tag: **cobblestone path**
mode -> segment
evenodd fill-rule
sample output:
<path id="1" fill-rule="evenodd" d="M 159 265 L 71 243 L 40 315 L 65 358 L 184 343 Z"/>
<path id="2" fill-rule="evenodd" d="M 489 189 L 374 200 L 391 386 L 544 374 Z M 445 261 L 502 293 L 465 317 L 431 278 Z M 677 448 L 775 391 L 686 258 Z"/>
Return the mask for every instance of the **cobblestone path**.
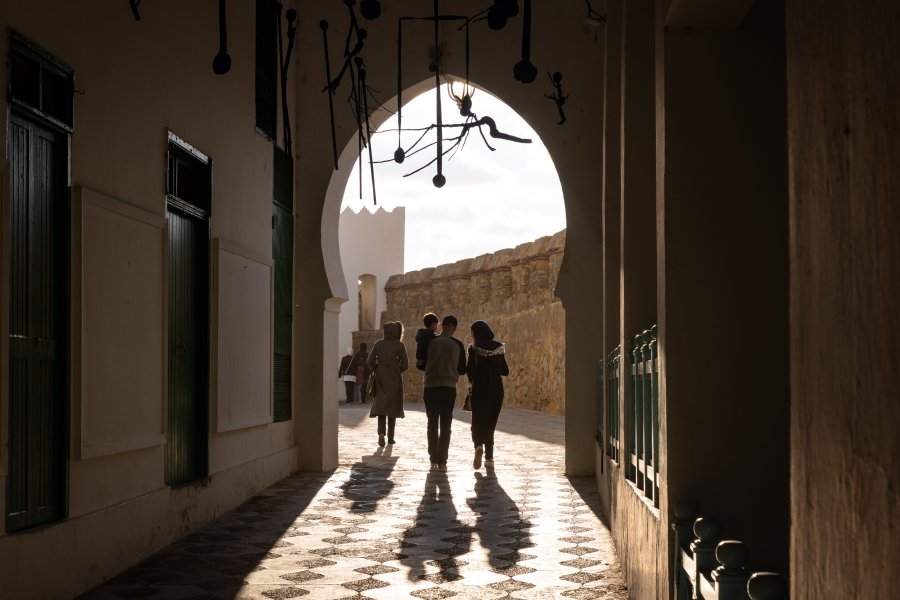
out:
<path id="1" fill-rule="evenodd" d="M 474 471 L 467 413 L 456 410 L 448 473 L 430 472 L 425 441 L 425 416 L 422 405 L 407 404 L 406 418 L 397 422 L 397 445 L 378 448 L 374 420 L 367 419 L 369 407 L 340 405 L 340 467 L 332 474 L 299 474 L 283 480 L 236 509 L 85 595 L 84 599 L 210 599 L 217 598 L 278 599 L 297 598 L 337 600 L 359 598 L 396 599 L 408 598 L 469 600 L 559 598 L 627 600 L 628 596 L 609 532 L 600 519 L 594 479 L 574 479 L 563 476 L 563 418 L 523 410 L 503 409 L 497 432 L 494 469 Z"/>

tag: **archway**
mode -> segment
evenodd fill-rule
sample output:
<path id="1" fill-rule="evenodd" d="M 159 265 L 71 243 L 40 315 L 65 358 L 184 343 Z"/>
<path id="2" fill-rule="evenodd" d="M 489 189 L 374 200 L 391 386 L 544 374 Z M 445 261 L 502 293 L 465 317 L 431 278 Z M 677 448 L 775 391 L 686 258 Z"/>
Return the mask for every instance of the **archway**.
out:
<path id="1" fill-rule="evenodd" d="M 532 40 L 535 47 L 541 48 L 542 64 L 574 67 L 566 73 L 573 94 L 567 105 L 568 123 L 559 127 L 556 109 L 543 95 L 540 82 L 526 87 L 513 79 L 511 72 L 521 35 L 509 29 L 496 36 L 472 37 L 472 52 L 482 58 L 472 65 L 471 80 L 505 101 L 536 130 L 556 165 L 565 199 L 567 230 L 565 254 L 555 292 L 566 308 L 566 352 L 568 377 L 566 383 L 566 472 L 586 476 L 594 471 L 596 444 L 596 363 L 603 351 L 598 340 L 603 257 L 601 249 L 602 131 L 602 49 L 593 33 L 581 31 L 582 6 L 535 6 L 534 22 L 543 24 Z M 298 191 L 299 201 L 297 264 L 299 311 L 295 332 L 313 336 L 313 342 L 301 350 L 296 366 L 298 380 L 309 384 L 308 419 L 296 425 L 301 467 L 313 469 L 330 469 L 337 461 L 337 408 L 333 398 L 333 361 L 323 357 L 337 356 L 337 343 L 333 340 L 341 304 L 349 297 L 340 262 L 338 232 L 340 201 L 356 152 L 352 114 L 343 107 L 336 111 L 338 148 L 346 148 L 338 158 L 340 168 L 335 172 L 330 149 L 331 132 L 327 101 L 302 106 L 296 126 L 315 146 L 298 145 Z M 396 72 L 396 22 L 383 19 L 367 24 L 366 65 L 370 73 L 389 74 L 385 85 L 390 88 L 390 74 Z M 409 98 L 434 85 L 426 63 L 404 67 L 404 97 Z M 312 75 L 301 79 L 300 85 L 318 93 L 324 79 L 320 55 L 301 54 L 299 72 Z M 345 7 L 318 3 L 300 12 L 311 22 L 324 17 L 337 24 L 343 21 Z M 573 31 L 563 45 L 551 31 Z M 384 104 L 393 111 L 397 102 L 389 101 Z M 384 117 L 376 115 L 374 126 L 379 126 Z M 427 49 L 427 36 L 417 41 Z"/>
<path id="2" fill-rule="evenodd" d="M 529 144 L 491 138 L 483 144 L 478 131 L 472 131 L 462 152 L 448 153 L 444 166 L 446 186 L 438 189 L 432 184 L 435 134 L 422 137 L 419 129 L 434 121 L 435 92 L 432 88 L 414 98 L 404 96 L 403 123 L 410 131 L 398 134 L 396 116 L 389 117 L 371 140 L 373 158 L 389 161 L 376 166 L 379 205 L 374 206 L 367 152 L 356 162 L 345 189 L 340 220 L 341 258 L 350 298 L 340 311 L 340 349 L 345 339 L 372 344 L 380 336 L 364 316 L 367 279 L 357 276 L 361 268 L 379 268 L 378 293 L 384 297 L 382 319 L 401 322 L 410 332 L 405 340 L 410 357 L 415 351 L 413 333 L 425 313 L 452 314 L 462 323 L 455 335 L 465 343 L 472 341 L 468 325 L 476 319 L 486 320 L 506 346 L 511 371 L 505 382 L 507 408 L 524 408 L 561 416 L 565 406 L 564 310 L 553 292 L 563 256 L 565 233 L 565 210 L 557 169 L 538 135 L 520 115 L 486 90 L 476 87 L 472 99 L 472 113 L 490 116 L 504 133 L 528 140 Z M 445 127 L 463 122 L 445 84 L 440 89 Z M 405 398 L 412 403 L 422 399 L 422 377 L 414 369 L 404 376 Z M 408 152 L 416 142 L 425 151 L 398 165 L 391 159 L 398 144 L 398 135 Z M 394 270 L 383 270 L 389 247 L 405 248 L 404 261 Z M 393 223 L 383 209 L 405 212 L 406 225 Z M 445 130 L 445 148 L 454 144 L 446 139 L 458 135 L 458 130 Z M 459 398 L 465 396 L 465 380 L 459 383 Z M 383 234 L 393 228 L 396 236 Z M 353 292 L 358 286 L 363 296 Z"/>

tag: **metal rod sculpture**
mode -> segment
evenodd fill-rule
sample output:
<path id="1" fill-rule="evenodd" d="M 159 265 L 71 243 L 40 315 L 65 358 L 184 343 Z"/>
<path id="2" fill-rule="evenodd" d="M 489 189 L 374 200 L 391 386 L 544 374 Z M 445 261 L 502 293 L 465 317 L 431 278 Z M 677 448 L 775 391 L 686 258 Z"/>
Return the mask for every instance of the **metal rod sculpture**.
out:
<path id="1" fill-rule="evenodd" d="M 523 36 L 522 41 L 522 59 L 515 65 L 513 70 L 515 79 L 523 83 L 528 84 L 533 82 L 537 75 L 537 68 L 530 62 L 531 44 L 531 0 L 524 0 Z"/>
<path id="2" fill-rule="evenodd" d="M 440 188 L 445 185 L 446 179 L 442 172 L 443 144 L 443 130 L 440 87 L 440 78 L 442 54 L 440 51 L 439 24 L 438 18 L 439 14 L 439 0 L 433 0 L 434 12 L 434 41 L 436 66 L 435 71 L 435 86 L 437 133 L 437 154 L 436 158 L 437 166 L 437 174 L 433 177 L 432 181 L 435 187 Z"/>
<path id="3" fill-rule="evenodd" d="M 338 158 L 336 144 L 336 136 L 334 116 L 333 95 L 330 91 L 327 95 L 328 99 L 331 130 L 331 136 L 333 153 L 334 169 L 338 171 Z M 328 40 L 327 36 L 328 22 L 322 19 L 319 24 L 322 31 L 323 37 L 325 59 L 326 77 L 326 87 L 330 87 L 331 77 L 330 61 L 328 51 Z"/>
<path id="4" fill-rule="evenodd" d="M 218 20 L 219 22 L 219 51 L 215 56 L 212 64 L 214 73 L 218 75 L 222 75 L 228 72 L 231 67 L 231 58 L 227 51 L 227 36 L 226 13 L 226 0 L 219 0 Z"/>
<path id="5" fill-rule="evenodd" d="M 551 75 L 548 73 L 551 83 L 556 90 L 550 94 L 544 94 L 545 97 L 555 102 L 560 116 L 560 121 L 556 124 L 561 125 L 567 121 L 564 111 L 563 106 L 568 98 L 563 92 L 561 82 L 563 77 L 561 72 L 556 72 Z"/>
<path id="6" fill-rule="evenodd" d="M 297 17 L 296 10 L 288 9 L 285 14 L 287 22 L 287 35 L 288 39 L 287 50 L 283 52 L 283 41 L 281 19 L 282 4 L 277 2 L 276 9 L 279 61 L 279 70 L 281 87 L 283 136 L 284 138 L 285 152 L 292 157 L 292 134 L 287 96 L 287 77 L 296 34 L 296 26 L 295 22 Z"/>
<path id="7" fill-rule="evenodd" d="M 130 7 L 134 18 L 136 21 L 140 21 L 141 17 L 139 11 L 139 6 L 142 0 L 129 0 Z"/>
<path id="8" fill-rule="evenodd" d="M 447 184 L 443 170 L 444 157 L 463 148 L 470 132 L 475 128 L 488 149 L 494 151 L 487 137 L 519 143 L 531 143 L 530 139 L 518 137 L 500 131 L 494 119 L 488 116 L 479 117 L 472 110 L 472 95 L 474 91 L 469 79 L 470 53 L 470 23 L 486 20 L 490 29 L 502 29 L 510 18 L 517 16 L 519 12 L 518 0 L 495 0 L 491 6 L 471 17 L 440 14 L 440 0 L 432 0 L 432 15 L 419 17 L 405 16 L 398 18 L 397 43 L 397 95 L 398 141 L 392 159 L 374 160 L 371 142 L 374 131 L 371 124 L 370 97 L 376 100 L 376 110 L 385 110 L 368 84 L 367 75 L 361 54 L 368 34 L 359 24 L 354 9 L 357 0 L 343 0 L 348 9 L 350 25 L 344 47 L 344 61 L 337 75 L 333 76 L 328 55 L 327 21 L 320 22 L 326 54 L 326 86 L 321 90 L 329 95 L 329 109 L 331 118 L 333 155 L 337 169 L 337 154 L 333 102 L 333 96 L 348 73 L 351 80 L 349 102 L 356 121 L 358 142 L 358 159 L 361 164 L 363 148 L 367 149 L 372 183 L 372 189 L 376 204 L 374 165 L 393 161 L 400 164 L 408 158 L 433 147 L 436 154 L 430 161 L 404 175 L 408 177 L 436 164 L 436 170 L 431 183 L 439 188 Z M 403 95 L 403 29 L 404 21 L 432 21 L 434 49 L 435 122 L 426 127 L 414 129 L 404 129 L 402 117 Z M 465 83 L 461 92 L 456 91 L 444 71 L 440 23 L 454 20 L 463 22 L 458 31 L 465 29 Z M 515 79 L 529 84 L 536 78 L 537 68 L 530 62 L 531 34 L 531 0 L 525 0 L 522 48 L 522 59 L 514 68 Z M 443 77 L 447 78 L 449 96 L 456 102 L 464 123 L 445 123 L 442 113 L 442 100 L 440 92 Z M 362 0 L 359 5 L 362 17 L 370 20 L 380 17 L 381 7 L 377 0 Z M 403 131 L 422 133 L 408 148 L 403 148 Z M 431 130 L 437 135 L 434 141 L 423 144 L 423 140 Z M 459 130 L 458 134 L 445 138 L 444 130 Z M 360 199 L 362 196 L 362 170 L 360 169 Z M 559 88 L 557 98 L 566 99 Z"/>

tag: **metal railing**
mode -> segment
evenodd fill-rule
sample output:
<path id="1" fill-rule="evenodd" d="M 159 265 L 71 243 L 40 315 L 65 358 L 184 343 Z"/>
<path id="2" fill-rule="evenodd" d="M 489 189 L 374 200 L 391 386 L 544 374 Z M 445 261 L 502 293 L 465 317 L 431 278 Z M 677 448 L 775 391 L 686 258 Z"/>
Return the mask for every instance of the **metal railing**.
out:
<path id="1" fill-rule="evenodd" d="M 699 517 L 696 503 L 682 501 L 675 504 L 675 518 L 672 528 L 674 532 L 675 567 L 673 577 L 674 600 L 788 600 L 787 579 L 780 574 L 771 572 L 749 573 L 745 566 L 748 553 L 745 543 L 734 540 L 721 540 L 721 525 L 713 519 Z"/>
<path id="2" fill-rule="evenodd" d="M 629 448 L 629 462 L 626 476 L 659 508 L 659 478 L 658 474 L 659 436 L 659 366 L 657 342 L 657 325 L 654 326 L 629 340 L 626 354 L 629 362 L 629 384 L 626 390 L 626 430 Z"/>
<path id="3" fill-rule="evenodd" d="M 620 449 L 620 419 L 619 390 L 621 371 L 620 362 L 621 346 L 617 346 L 607 357 L 606 366 L 606 386 L 605 390 L 606 400 L 606 432 L 605 439 L 607 455 L 618 464 Z"/>

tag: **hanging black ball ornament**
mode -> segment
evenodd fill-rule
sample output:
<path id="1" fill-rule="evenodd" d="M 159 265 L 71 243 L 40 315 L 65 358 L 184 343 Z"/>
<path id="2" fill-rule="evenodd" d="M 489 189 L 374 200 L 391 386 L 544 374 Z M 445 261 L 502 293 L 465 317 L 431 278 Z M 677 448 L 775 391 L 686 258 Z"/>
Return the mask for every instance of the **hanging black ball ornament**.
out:
<path id="1" fill-rule="evenodd" d="M 432 178 L 433 185 L 437 188 L 442 188 L 446 182 L 446 177 L 442 174 L 437 174 Z"/>
<path id="2" fill-rule="evenodd" d="M 501 30 L 506 24 L 508 19 L 505 12 L 502 8 L 495 4 L 491 6 L 488 12 L 487 20 L 489 28 L 496 30 Z"/>
<path id="3" fill-rule="evenodd" d="M 507 18 L 512 18 L 518 15 L 519 11 L 518 0 L 496 0 L 495 4 L 503 11 Z"/>
<path id="4" fill-rule="evenodd" d="M 285 14 L 286 18 L 289 23 L 293 22 L 297 17 L 297 13 L 295 9 L 292 8 L 287 10 Z"/>
<path id="5" fill-rule="evenodd" d="M 378 0 L 362 0 L 359 8 L 364 19 L 369 20 L 377 19 L 382 13 L 381 4 Z"/>
<path id="6" fill-rule="evenodd" d="M 319 23 L 320 28 L 323 32 L 327 30 L 329 26 L 328 21 L 323 19 Z"/>
<path id="7" fill-rule="evenodd" d="M 552 76 L 552 80 L 554 84 L 560 84 L 563 77 L 562 73 L 560 72 L 554 72 Z"/>
<path id="8" fill-rule="evenodd" d="M 516 80 L 526 84 L 531 83 L 536 79 L 537 73 L 537 69 L 530 61 L 522 60 L 517 63 L 514 67 L 514 77 Z"/>
<path id="9" fill-rule="evenodd" d="M 400 164 L 404 162 L 405 158 L 405 152 L 402 147 L 398 147 L 394 153 L 394 159 L 396 163 Z"/>

